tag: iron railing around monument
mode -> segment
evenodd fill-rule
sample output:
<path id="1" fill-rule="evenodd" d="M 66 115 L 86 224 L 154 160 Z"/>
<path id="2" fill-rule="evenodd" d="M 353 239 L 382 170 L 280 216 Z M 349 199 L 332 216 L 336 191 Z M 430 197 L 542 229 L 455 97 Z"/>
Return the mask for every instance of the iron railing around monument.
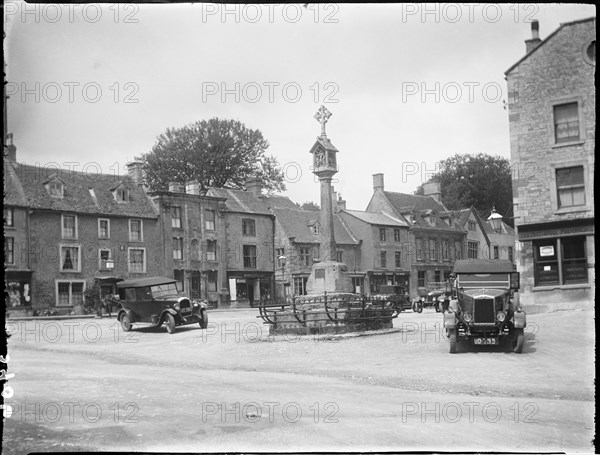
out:
<path id="1" fill-rule="evenodd" d="M 329 295 L 325 292 L 323 295 L 311 296 L 296 296 L 287 298 L 269 299 L 262 299 L 258 302 L 259 316 L 265 324 L 276 324 L 279 317 L 292 315 L 299 324 L 305 325 L 309 322 L 321 322 L 339 324 L 350 320 L 359 321 L 373 321 L 379 319 L 390 319 L 397 318 L 400 313 L 406 309 L 406 296 L 399 295 L 379 296 L 368 296 L 356 294 L 346 295 Z"/>

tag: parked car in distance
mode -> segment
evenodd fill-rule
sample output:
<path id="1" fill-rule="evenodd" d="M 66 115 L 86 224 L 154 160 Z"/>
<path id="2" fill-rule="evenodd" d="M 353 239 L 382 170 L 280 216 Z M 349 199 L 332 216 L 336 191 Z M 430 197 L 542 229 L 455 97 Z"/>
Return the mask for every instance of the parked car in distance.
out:
<path id="1" fill-rule="evenodd" d="M 378 299 L 386 299 L 391 302 L 401 311 L 409 310 L 412 306 L 412 302 L 405 286 L 399 285 L 379 285 L 378 294 L 373 295 L 373 298 Z"/>
<path id="2" fill-rule="evenodd" d="M 452 285 L 452 297 L 450 301 L 448 311 L 444 313 L 444 327 L 450 343 L 450 353 L 455 353 L 459 341 L 468 341 L 474 345 L 497 345 L 511 340 L 514 352 L 521 353 L 524 345 L 524 329 L 526 325 L 526 315 L 520 306 L 513 301 L 515 291 L 519 290 L 519 275 L 512 262 L 505 260 L 458 260 L 454 267 L 454 277 L 450 281 Z"/>
<path id="3" fill-rule="evenodd" d="M 177 326 L 198 323 L 204 330 L 208 324 L 207 303 L 197 300 L 193 301 L 177 288 L 177 281 L 172 278 L 158 277 L 126 280 L 117 283 L 119 298 L 122 307 L 117 316 L 123 330 L 128 331 L 132 330 L 134 324 L 139 323 L 149 324 L 159 327 L 164 323 L 168 332 L 172 334 Z"/>

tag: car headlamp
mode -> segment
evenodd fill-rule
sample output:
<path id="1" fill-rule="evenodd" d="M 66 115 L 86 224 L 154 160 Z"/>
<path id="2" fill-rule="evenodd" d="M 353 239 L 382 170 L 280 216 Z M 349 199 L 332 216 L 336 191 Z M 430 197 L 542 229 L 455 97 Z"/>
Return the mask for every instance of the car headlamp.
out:
<path id="1" fill-rule="evenodd" d="M 181 310 L 180 309 L 179 303 L 175 303 L 174 305 L 174 309 L 177 311 Z"/>
<path id="2" fill-rule="evenodd" d="M 506 316 L 504 312 L 498 312 L 497 315 L 497 319 L 499 322 L 503 322 L 504 321 Z"/>
<path id="3" fill-rule="evenodd" d="M 463 316 L 463 320 L 464 318 L 465 322 L 471 322 L 472 320 L 472 315 L 469 313 L 464 313 Z"/>

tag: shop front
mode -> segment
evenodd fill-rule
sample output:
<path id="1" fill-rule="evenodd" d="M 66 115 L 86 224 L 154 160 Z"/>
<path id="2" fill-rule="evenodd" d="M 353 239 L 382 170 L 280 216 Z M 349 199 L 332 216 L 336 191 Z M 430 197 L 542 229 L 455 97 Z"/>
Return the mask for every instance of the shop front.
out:
<path id="1" fill-rule="evenodd" d="M 230 299 L 231 307 L 254 307 L 261 298 L 266 299 L 272 298 L 273 272 L 255 273 L 231 272 L 228 275 Z"/>
<path id="2" fill-rule="evenodd" d="M 376 271 L 371 272 L 367 272 L 367 280 L 368 284 L 365 284 L 365 290 L 369 289 L 369 295 L 378 294 L 380 285 L 398 285 L 406 287 L 409 292 L 409 283 L 410 273 L 406 271 L 384 272 Z"/>
<path id="3" fill-rule="evenodd" d="M 594 219 L 585 219 L 517 226 L 521 252 L 517 268 L 521 273 L 520 303 L 524 305 L 582 301 L 593 302 L 594 294 L 593 286 L 595 265 L 594 224 Z"/>
<path id="4" fill-rule="evenodd" d="M 27 269 L 19 270 L 5 269 L 5 287 L 8 294 L 6 300 L 6 310 L 16 315 L 15 313 L 22 313 L 26 314 L 32 307 L 32 293 L 31 291 L 32 271 Z"/>

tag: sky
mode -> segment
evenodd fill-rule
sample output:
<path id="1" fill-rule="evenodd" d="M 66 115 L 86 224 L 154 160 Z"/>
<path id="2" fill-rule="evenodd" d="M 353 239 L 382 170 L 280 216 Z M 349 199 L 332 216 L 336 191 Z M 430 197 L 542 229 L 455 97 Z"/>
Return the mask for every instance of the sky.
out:
<path id="1" fill-rule="evenodd" d="M 319 186 L 312 172 L 310 150 L 321 130 L 313 116 L 322 104 L 332 113 L 326 126 L 328 136 L 339 151 L 334 187 L 346 199 L 348 209 L 365 210 L 372 194 L 372 174 L 385 173 L 385 190 L 412 193 L 437 170 L 439 161 L 454 155 L 485 153 L 510 158 L 505 71 L 525 55 L 525 40 L 531 38 L 531 20 L 538 19 L 543 40 L 564 22 L 595 16 L 595 6 L 580 4 L 313 4 L 301 5 L 130 4 L 38 5 L 7 1 L 4 8 L 6 37 L 4 42 L 8 101 L 8 131 L 13 132 L 18 162 L 84 172 L 125 173 L 125 163 L 152 149 L 158 135 L 168 129 L 215 117 L 236 119 L 253 129 L 259 129 L 270 144 L 267 153 L 276 156 L 286 175 L 287 194 L 294 202 L 320 201 Z"/>

